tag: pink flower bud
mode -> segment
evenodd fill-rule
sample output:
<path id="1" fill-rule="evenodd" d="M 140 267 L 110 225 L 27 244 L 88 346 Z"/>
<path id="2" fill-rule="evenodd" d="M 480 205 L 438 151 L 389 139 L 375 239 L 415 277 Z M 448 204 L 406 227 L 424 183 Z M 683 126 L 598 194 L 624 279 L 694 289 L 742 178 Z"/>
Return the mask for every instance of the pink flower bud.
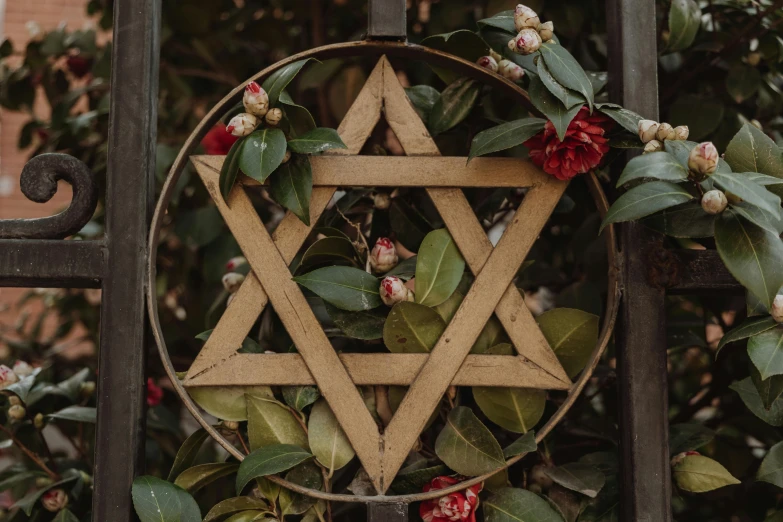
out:
<path id="1" fill-rule="evenodd" d="M 528 55 L 538 51 L 542 43 L 542 39 L 536 29 L 527 28 L 521 30 L 514 40 L 515 42 L 515 47 L 514 51 L 523 55 Z"/>
<path id="2" fill-rule="evenodd" d="M 247 264 L 247 259 L 243 256 L 237 256 L 232 258 L 226 263 L 225 267 L 227 272 L 233 272 L 239 267 L 243 265 Z"/>
<path id="3" fill-rule="evenodd" d="M 664 146 L 660 141 L 653 139 L 646 144 L 644 148 L 644 154 L 655 152 L 659 152 L 664 150 Z"/>
<path id="4" fill-rule="evenodd" d="M 232 294 L 236 292 L 239 288 L 245 279 L 245 276 L 239 273 L 233 272 L 229 272 L 223 276 L 222 281 L 224 287 L 228 292 Z"/>
<path id="5" fill-rule="evenodd" d="M 398 258 L 395 247 L 391 240 L 381 236 L 376 242 L 369 256 L 371 266 L 376 273 L 383 273 L 387 272 L 396 266 L 398 262 Z"/>
<path id="6" fill-rule="evenodd" d="M 243 100 L 243 104 L 247 112 L 259 117 L 264 117 L 269 109 L 269 99 L 267 94 L 263 88 L 256 82 L 251 82 L 246 86 Z"/>
<path id="7" fill-rule="evenodd" d="M 68 503 L 68 497 L 66 493 L 63 489 L 57 488 L 45 492 L 41 498 L 41 503 L 46 510 L 52 512 L 57 512 L 65 508 Z"/>
<path id="8" fill-rule="evenodd" d="M 666 123 L 661 123 L 658 128 L 656 136 L 659 141 L 672 140 L 676 140 L 676 133 L 674 129 L 670 124 Z"/>
<path id="9" fill-rule="evenodd" d="M 684 126 L 679 126 L 675 127 L 674 132 L 675 130 L 675 138 L 673 139 L 680 140 L 687 140 L 689 136 L 689 128 L 690 127 L 682 125 Z"/>
<path id="10" fill-rule="evenodd" d="M 706 192 L 702 197 L 701 201 L 701 205 L 704 211 L 712 215 L 720 214 L 722 212 L 726 209 L 728 202 L 726 195 L 720 190 L 715 189 Z"/>
<path id="11" fill-rule="evenodd" d="M 499 64 L 499 74 L 505 78 L 513 82 L 516 82 L 522 79 L 525 74 L 524 70 L 520 66 L 513 62 L 509 60 L 503 59 Z"/>
<path id="12" fill-rule="evenodd" d="M 547 42 L 553 39 L 554 33 L 554 26 L 552 21 L 547 22 L 539 24 L 537 30 L 543 42 Z"/>
<path id="13" fill-rule="evenodd" d="M 719 159 L 719 155 L 717 150 L 713 143 L 709 142 L 703 142 L 694 147 L 690 153 L 688 161 L 688 166 L 691 171 L 706 177 L 714 173 L 717 168 Z"/>
<path id="14" fill-rule="evenodd" d="M 8 410 L 8 417 L 14 420 L 19 420 L 23 419 L 26 415 L 26 410 L 23 406 L 19 405 L 12 405 Z"/>
<path id="15" fill-rule="evenodd" d="M 639 129 L 638 133 L 639 137 L 643 143 L 647 143 L 652 140 L 657 138 L 656 137 L 659 126 L 659 123 L 651 120 L 639 120 Z"/>
<path id="16" fill-rule="evenodd" d="M 0 389 L 4 389 L 11 385 L 15 383 L 19 380 L 18 376 L 13 372 L 13 370 L 5 365 L 0 365 Z"/>
<path id="17" fill-rule="evenodd" d="M 497 72 L 498 68 L 498 64 L 496 60 L 490 56 L 483 56 L 478 59 L 476 63 L 480 66 L 493 72 Z"/>
<path id="18" fill-rule="evenodd" d="M 393 276 L 387 276 L 382 281 L 379 290 L 380 296 L 383 302 L 388 306 L 392 306 L 399 302 L 414 300 L 414 296 L 412 291 L 405 287 L 403 281 L 397 277 Z"/>
<path id="19" fill-rule="evenodd" d="M 235 136 L 240 137 L 246 136 L 253 132 L 258 125 L 259 122 L 257 117 L 248 113 L 241 113 L 230 120 L 230 121 L 226 128 L 227 132 Z"/>
<path id="20" fill-rule="evenodd" d="M 516 30 L 520 31 L 526 28 L 536 29 L 540 23 L 540 19 L 535 11 L 524 5 L 520 4 L 516 6 L 514 13 L 514 21 Z"/>
<path id="21" fill-rule="evenodd" d="M 282 119 L 283 115 L 283 111 L 278 108 L 274 108 L 269 110 L 266 114 L 265 119 L 266 123 L 271 126 L 277 126 Z"/>
<path id="22" fill-rule="evenodd" d="M 771 315 L 775 321 L 779 323 L 783 323 L 783 294 L 778 294 L 774 299 L 770 311 Z"/>
<path id="23" fill-rule="evenodd" d="M 21 360 L 17 360 L 13 367 L 13 372 L 19 377 L 25 377 L 31 375 L 33 372 L 33 367 L 26 362 Z"/>

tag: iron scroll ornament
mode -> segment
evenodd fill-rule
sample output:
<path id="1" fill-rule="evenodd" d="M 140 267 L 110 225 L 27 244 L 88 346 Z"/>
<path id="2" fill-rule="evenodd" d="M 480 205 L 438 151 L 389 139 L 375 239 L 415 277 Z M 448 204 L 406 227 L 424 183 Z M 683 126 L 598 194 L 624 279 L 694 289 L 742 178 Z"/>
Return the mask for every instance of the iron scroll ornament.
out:
<path id="1" fill-rule="evenodd" d="M 204 418 L 178 378 L 169 356 L 159 319 L 156 292 L 156 252 L 164 217 L 175 187 L 192 152 L 209 129 L 217 123 L 224 112 L 241 101 L 245 86 L 251 81 L 261 82 L 274 72 L 294 62 L 307 58 L 326 59 L 349 56 L 386 56 L 424 61 L 437 66 L 444 67 L 488 85 L 501 89 L 516 102 L 534 111 L 526 92 L 517 85 L 468 61 L 440 51 L 416 45 L 398 42 L 362 41 L 324 46 L 294 55 L 263 70 L 232 91 L 207 114 L 187 140 L 174 163 L 165 182 L 154 212 L 149 239 L 147 297 L 147 304 L 154 337 L 167 373 L 177 392 L 187 408 L 205 430 L 234 457 L 241 461 L 245 457 Z M 611 225 L 604 231 L 609 261 L 607 304 L 597 345 L 580 377 L 571 387 L 565 400 L 549 420 L 536 434 L 536 441 L 540 442 L 566 414 L 589 380 L 611 337 L 618 313 L 620 290 L 620 270 L 615 231 Z M 416 502 L 435 498 L 464 489 L 469 486 L 483 481 L 497 472 L 519 461 L 524 454 L 507 460 L 504 466 L 484 475 L 467 480 L 445 489 L 424 493 L 394 496 L 379 495 L 375 496 L 327 493 L 303 487 L 276 476 L 266 477 L 281 486 L 311 497 L 330 501 L 374 503 L 379 502 Z M 603 217 L 609 205 L 597 178 L 591 174 L 585 178 L 599 212 Z"/>
<path id="2" fill-rule="evenodd" d="M 72 186 L 73 196 L 70 204 L 66 210 L 53 216 L 33 219 L 16 219 L 0 220 L 0 239 L 63 239 L 78 232 L 93 217 L 98 201 L 98 189 L 89 167 L 81 161 L 67 154 L 55 153 L 48 153 L 34 157 L 24 166 L 20 178 L 20 187 L 23 193 L 29 200 L 39 203 L 50 201 L 57 191 L 58 181 L 63 180 Z"/>

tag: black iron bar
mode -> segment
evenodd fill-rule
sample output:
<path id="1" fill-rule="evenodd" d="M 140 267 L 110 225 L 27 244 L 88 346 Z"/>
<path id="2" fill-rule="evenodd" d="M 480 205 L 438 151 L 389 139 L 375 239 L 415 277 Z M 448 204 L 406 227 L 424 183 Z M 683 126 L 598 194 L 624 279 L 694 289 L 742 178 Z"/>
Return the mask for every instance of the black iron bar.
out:
<path id="1" fill-rule="evenodd" d="M 106 250 L 103 241 L 22 240 L 10 239 L 0 239 L 0 287 L 39 287 L 58 288 L 62 287 L 85 288 L 98 288 L 105 272 Z"/>

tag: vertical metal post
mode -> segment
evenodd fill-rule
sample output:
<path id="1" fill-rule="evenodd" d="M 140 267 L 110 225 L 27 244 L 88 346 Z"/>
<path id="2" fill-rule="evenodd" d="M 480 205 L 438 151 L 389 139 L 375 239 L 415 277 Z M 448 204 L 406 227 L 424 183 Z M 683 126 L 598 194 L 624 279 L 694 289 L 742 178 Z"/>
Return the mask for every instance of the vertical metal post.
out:
<path id="1" fill-rule="evenodd" d="M 621 435 L 621 465 L 622 505 L 620 519 L 630 522 L 671 522 L 671 484 L 668 448 L 668 401 L 665 320 L 665 290 L 649 285 L 647 278 L 651 243 L 656 237 L 640 224 L 623 225 L 620 236 L 624 265 L 624 285 L 620 328 L 618 332 Z M 648 118 L 657 120 L 658 106 L 655 0 L 607 0 L 607 26 L 610 52 L 609 61 L 610 93 L 613 100 Z"/>
<path id="2" fill-rule="evenodd" d="M 369 0 L 368 9 L 368 38 L 373 39 L 394 39 L 405 40 L 407 36 L 406 5 L 406 0 Z"/>
<path id="3" fill-rule="evenodd" d="M 105 212 L 108 259 L 102 299 L 96 449 L 95 489 L 92 520 L 119 522 L 132 521 L 131 485 L 134 478 L 143 471 L 145 430 L 145 358 L 146 315 L 144 301 L 144 286 L 149 215 L 152 207 L 156 141 L 160 10 L 160 0 L 115 0 L 108 171 Z"/>
<path id="4" fill-rule="evenodd" d="M 408 505 L 401 503 L 373 503 L 368 505 L 368 522 L 408 522 Z"/>

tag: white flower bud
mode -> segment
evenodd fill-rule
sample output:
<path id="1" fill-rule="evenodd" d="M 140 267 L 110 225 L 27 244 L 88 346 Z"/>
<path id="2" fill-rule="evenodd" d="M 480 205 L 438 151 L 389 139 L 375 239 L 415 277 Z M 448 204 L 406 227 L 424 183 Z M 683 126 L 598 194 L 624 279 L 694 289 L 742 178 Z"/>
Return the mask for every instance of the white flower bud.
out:
<path id="1" fill-rule="evenodd" d="M 499 74 L 505 78 L 513 82 L 516 82 L 522 79 L 525 74 L 524 69 L 515 63 L 509 60 L 504 59 L 499 62 Z"/>
<path id="2" fill-rule="evenodd" d="M 647 143 L 652 140 L 656 138 L 657 132 L 659 127 L 659 123 L 651 120 L 639 120 L 639 129 L 638 133 L 639 137 L 643 143 Z"/>
<path id="3" fill-rule="evenodd" d="M 4 389 L 11 385 L 15 383 L 19 380 L 18 376 L 14 373 L 12 369 L 5 365 L 0 365 L 0 389 Z"/>
<path id="4" fill-rule="evenodd" d="M 46 510 L 52 512 L 57 512 L 65 508 L 68 503 L 68 497 L 66 493 L 63 489 L 57 488 L 45 492 L 41 498 L 41 503 Z"/>
<path id="5" fill-rule="evenodd" d="M 269 100 L 268 95 L 262 87 L 257 82 L 251 82 L 246 86 L 243 98 L 243 104 L 247 112 L 259 117 L 264 117 L 269 109 Z"/>
<path id="6" fill-rule="evenodd" d="M 540 25 L 540 20 L 536 12 L 530 8 L 522 4 L 518 4 L 515 9 L 514 14 L 514 21 L 516 30 L 519 31 L 526 28 L 536 29 Z"/>
<path id="7" fill-rule="evenodd" d="M 482 56 L 475 62 L 480 66 L 493 72 L 497 72 L 498 68 L 498 63 L 493 57 L 489 56 Z"/>
<path id="8" fill-rule="evenodd" d="M 414 300 L 414 295 L 412 291 L 405 286 L 402 280 L 394 276 L 387 276 L 382 281 L 379 290 L 380 296 L 383 302 L 388 306 L 392 306 L 399 302 Z"/>
<path id="9" fill-rule="evenodd" d="M 237 431 L 239 428 L 239 422 L 235 421 L 227 421 L 225 420 L 221 423 L 223 428 L 229 431 Z"/>
<path id="10" fill-rule="evenodd" d="M 246 113 L 241 113 L 230 120 L 230 121 L 226 128 L 227 132 L 238 137 L 243 137 L 248 135 L 253 132 L 259 123 L 258 118 L 252 114 Z"/>
<path id="11" fill-rule="evenodd" d="M 243 256 L 237 256 L 232 258 L 226 263 L 225 268 L 227 272 L 233 272 L 239 267 L 243 265 L 247 264 L 247 259 Z"/>
<path id="12" fill-rule="evenodd" d="M 774 320 L 779 323 L 783 323 L 783 294 L 778 294 L 774 299 L 770 312 Z"/>
<path id="13" fill-rule="evenodd" d="M 273 108 L 266 113 L 265 120 L 268 125 L 275 126 L 279 124 L 282 119 L 283 115 L 283 111 L 278 108 Z"/>
<path id="14" fill-rule="evenodd" d="M 88 398 L 92 396 L 95 391 L 96 387 L 96 382 L 88 381 L 81 384 L 80 389 L 81 396 L 84 398 Z"/>
<path id="15" fill-rule="evenodd" d="M 379 237 L 369 255 L 370 264 L 376 273 L 383 273 L 387 272 L 393 268 L 398 264 L 398 256 L 394 245 L 390 239 L 383 237 Z"/>
<path id="16" fill-rule="evenodd" d="M 528 55 L 538 51 L 542 43 L 542 39 L 536 29 L 527 28 L 521 30 L 518 35 L 514 39 L 515 47 L 513 50 L 518 53 L 524 55 Z"/>
<path id="17" fill-rule="evenodd" d="M 292 154 L 291 154 L 290 150 L 286 150 L 282 163 L 287 163 L 290 159 Z"/>
<path id="18" fill-rule="evenodd" d="M 37 413 L 34 418 L 33 423 L 35 428 L 39 430 L 43 429 L 45 426 L 45 422 L 44 417 L 42 413 Z"/>
<path id="19" fill-rule="evenodd" d="M 675 140 L 679 140 L 684 141 L 689 137 L 689 127 L 684 125 L 678 126 L 674 128 L 675 133 Z"/>
<path id="20" fill-rule="evenodd" d="M 659 141 L 672 140 L 676 140 L 676 133 L 674 128 L 668 123 L 661 123 L 658 128 L 656 136 Z"/>
<path id="21" fill-rule="evenodd" d="M 9 405 L 12 406 L 18 405 L 22 405 L 22 401 L 19 397 L 15 395 L 11 395 L 10 397 L 9 395 Z"/>
<path id="22" fill-rule="evenodd" d="M 31 375 L 33 372 L 33 367 L 26 362 L 21 360 L 17 360 L 13 367 L 13 372 L 19 377 L 25 377 Z"/>
<path id="23" fill-rule="evenodd" d="M 543 42 L 547 42 L 553 39 L 554 33 L 554 26 L 552 21 L 547 22 L 539 24 L 537 30 Z"/>
<path id="24" fill-rule="evenodd" d="M 646 144 L 644 148 L 644 154 L 663 151 L 664 147 L 662 143 L 657 140 L 653 139 Z"/>
<path id="25" fill-rule="evenodd" d="M 708 176 L 715 172 L 720 157 L 716 148 L 711 142 L 703 142 L 694 147 L 690 153 L 688 161 L 688 168 L 692 171 L 703 176 Z"/>
<path id="26" fill-rule="evenodd" d="M 17 421 L 23 419 L 26 415 L 26 410 L 23 406 L 19 405 L 13 405 L 9 407 L 7 414 L 9 418 Z"/>
<path id="27" fill-rule="evenodd" d="M 239 288 L 245 279 L 245 276 L 239 273 L 233 272 L 229 272 L 223 276 L 222 281 L 224 287 L 229 293 L 234 294 Z"/>
<path id="28" fill-rule="evenodd" d="M 391 197 L 386 193 L 376 193 L 373 197 L 373 203 L 375 208 L 380 210 L 384 210 L 389 208 L 391 204 Z"/>
<path id="29" fill-rule="evenodd" d="M 502 56 L 498 53 L 496 52 L 492 49 L 490 49 L 490 53 L 489 56 L 497 62 L 499 62 L 502 60 Z"/>
<path id="30" fill-rule="evenodd" d="M 701 205 L 704 211 L 712 215 L 720 214 L 722 212 L 726 209 L 728 202 L 726 195 L 720 190 L 715 189 L 706 192 L 702 197 L 701 201 Z"/>

